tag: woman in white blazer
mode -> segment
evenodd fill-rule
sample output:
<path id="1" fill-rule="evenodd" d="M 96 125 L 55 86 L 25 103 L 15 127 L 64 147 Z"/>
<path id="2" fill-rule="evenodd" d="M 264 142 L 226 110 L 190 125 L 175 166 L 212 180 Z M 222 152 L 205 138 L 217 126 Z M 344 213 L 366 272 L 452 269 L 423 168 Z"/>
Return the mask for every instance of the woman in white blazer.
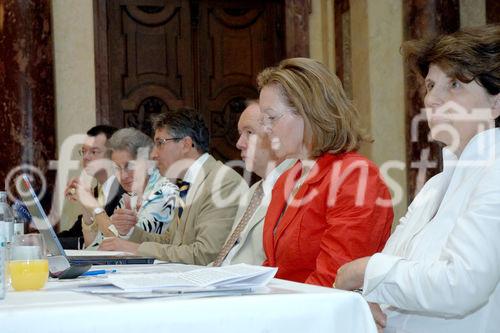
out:
<path id="1" fill-rule="evenodd" d="M 379 329 L 388 332 L 499 332 L 500 322 L 500 127 L 500 25 L 469 29 L 432 39 L 408 42 L 403 47 L 405 57 L 424 79 L 427 91 L 424 102 L 433 139 L 446 144 L 443 153 L 444 170 L 429 180 L 420 191 L 381 253 L 348 263 L 339 269 L 334 287 L 347 290 L 361 289 L 365 299 L 371 303 L 372 312 Z"/>

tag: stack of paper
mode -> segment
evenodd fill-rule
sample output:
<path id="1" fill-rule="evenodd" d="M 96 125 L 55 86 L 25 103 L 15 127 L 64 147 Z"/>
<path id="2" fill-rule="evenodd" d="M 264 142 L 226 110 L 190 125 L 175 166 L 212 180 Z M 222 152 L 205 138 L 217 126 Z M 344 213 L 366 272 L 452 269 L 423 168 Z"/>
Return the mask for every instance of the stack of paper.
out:
<path id="1" fill-rule="evenodd" d="M 266 285 L 273 278 L 277 271 L 277 268 L 238 264 L 238 265 L 219 267 L 206 267 L 178 272 L 145 272 L 141 274 L 136 273 L 112 274 L 105 279 L 101 279 L 90 281 L 81 285 L 75 290 L 85 292 L 100 294 L 115 294 L 126 295 L 133 298 L 152 297 L 162 294 L 177 294 L 194 293 L 233 292 L 250 291 Z"/>

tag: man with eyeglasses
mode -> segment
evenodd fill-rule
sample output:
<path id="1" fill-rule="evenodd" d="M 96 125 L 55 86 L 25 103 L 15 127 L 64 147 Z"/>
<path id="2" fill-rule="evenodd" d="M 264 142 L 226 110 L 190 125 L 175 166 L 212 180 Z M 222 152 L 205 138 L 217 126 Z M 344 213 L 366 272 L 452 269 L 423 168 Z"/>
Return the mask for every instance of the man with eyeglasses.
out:
<path id="1" fill-rule="evenodd" d="M 240 196 L 248 190 L 247 184 L 235 171 L 216 160 L 208 153 L 209 141 L 208 131 L 201 117 L 196 111 L 189 109 L 180 109 L 162 114 L 153 121 L 154 134 L 154 147 L 151 155 L 162 175 L 177 182 L 180 198 L 178 206 L 177 219 L 171 223 L 165 234 L 159 235 L 146 232 L 135 227 L 128 241 L 120 238 L 111 238 L 104 240 L 100 247 L 101 250 L 109 250 L 124 251 L 145 256 L 152 256 L 161 260 L 190 264 L 205 265 L 213 261 L 223 245 L 231 229 L 239 204 Z"/>
<path id="2" fill-rule="evenodd" d="M 94 195 L 110 216 L 117 206 L 124 191 L 117 181 L 113 174 L 108 174 L 107 170 L 101 167 L 97 161 L 109 158 L 109 151 L 107 147 L 107 141 L 113 135 L 117 128 L 106 125 L 99 125 L 91 128 L 87 132 L 87 137 L 79 152 L 82 159 L 82 168 L 86 174 L 95 178 L 97 185 L 93 188 Z M 68 230 L 60 232 L 58 236 L 64 249 L 78 249 L 82 248 L 84 243 L 82 229 L 82 215 L 79 215 L 72 227 Z M 72 190 L 68 187 L 65 191 L 66 195 L 71 195 Z"/>

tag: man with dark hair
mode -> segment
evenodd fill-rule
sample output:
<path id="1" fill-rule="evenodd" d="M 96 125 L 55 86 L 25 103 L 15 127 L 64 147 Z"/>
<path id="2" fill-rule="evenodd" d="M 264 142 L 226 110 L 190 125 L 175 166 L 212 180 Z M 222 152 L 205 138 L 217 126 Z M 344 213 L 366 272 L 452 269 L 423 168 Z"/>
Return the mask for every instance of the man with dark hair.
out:
<path id="1" fill-rule="evenodd" d="M 117 206 L 124 191 L 117 181 L 114 175 L 109 175 L 107 170 L 98 167 L 97 163 L 91 163 L 101 159 L 109 158 L 110 153 L 106 143 L 118 128 L 106 125 L 99 125 L 88 129 L 86 138 L 80 152 L 82 159 L 82 166 L 85 172 L 96 179 L 97 185 L 94 189 L 94 195 L 104 207 L 107 214 L 111 215 Z M 58 236 L 63 247 L 67 249 L 77 249 L 82 248 L 84 243 L 82 229 L 82 215 L 79 215 L 72 227 L 68 230 L 60 232 Z"/>
<path id="2" fill-rule="evenodd" d="M 107 125 L 97 125 L 88 130 L 86 134 L 90 137 L 97 137 L 102 134 L 106 137 L 107 141 L 118 129 L 115 127 Z"/>
<path id="3" fill-rule="evenodd" d="M 146 256 L 153 256 L 161 260 L 191 264 L 206 265 L 215 259 L 231 229 L 239 203 L 240 195 L 248 189 L 247 185 L 235 171 L 216 160 L 208 153 L 209 141 L 208 131 L 200 115 L 192 109 L 179 109 L 159 116 L 154 122 L 154 148 L 151 156 L 157 163 L 157 167 L 166 178 L 177 179 L 180 199 L 177 221 L 171 223 L 165 234 L 157 235 L 135 228 L 128 241 L 117 238 L 105 239 L 99 249 L 125 251 Z"/>

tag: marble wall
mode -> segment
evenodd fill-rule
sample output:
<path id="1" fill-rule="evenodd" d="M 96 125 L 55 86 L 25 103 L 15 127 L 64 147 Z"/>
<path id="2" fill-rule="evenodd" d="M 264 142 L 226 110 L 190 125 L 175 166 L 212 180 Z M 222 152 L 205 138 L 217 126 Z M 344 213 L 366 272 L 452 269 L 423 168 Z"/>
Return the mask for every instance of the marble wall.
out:
<path id="1" fill-rule="evenodd" d="M 285 0 L 285 27 L 286 31 L 285 36 L 285 51 L 287 57 L 309 57 L 309 16 L 311 12 L 311 0 Z"/>
<path id="2" fill-rule="evenodd" d="M 52 45 L 51 14 L 50 0 L 27 1 L 21 0 L 0 0 L 0 135 L 2 139 L 0 143 L 0 178 L 2 182 L 0 188 L 5 188 L 3 181 L 14 169 L 22 164 L 33 165 L 40 169 L 44 177 L 48 174 L 50 160 L 55 158 L 55 130 L 54 91 Z"/>

